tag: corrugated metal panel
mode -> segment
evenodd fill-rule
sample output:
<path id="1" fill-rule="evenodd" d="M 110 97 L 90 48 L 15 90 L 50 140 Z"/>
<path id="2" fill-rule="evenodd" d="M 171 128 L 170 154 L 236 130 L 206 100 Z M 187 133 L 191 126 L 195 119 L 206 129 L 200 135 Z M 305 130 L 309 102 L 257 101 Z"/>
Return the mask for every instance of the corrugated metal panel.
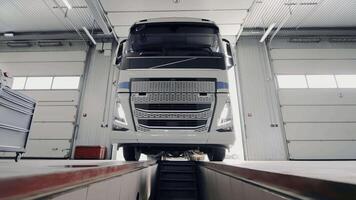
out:
<path id="1" fill-rule="evenodd" d="M 336 140 L 356 140 L 356 136 L 355 132 L 356 128 L 356 123 L 288 123 L 285 127 L 287 134 L 287 140 L 298 140 L 302 141 L 309 140 L 325 141 Z"/>
<path id="2" fill-rule="evenodd" d="M 28 147 L 28 153 L 24 156 L 31 157 L 68 157 L 67 153 L 70 151 L 71 141 L 73 135 L 80 93 L 80 89 L 75 90 L 28 90 L 20 91 L 37 100 L 38 105 L 34 115 L 34 119 L 30 133 L 30 141 Z M 6 68 L 11 75 L 20 76 L 82 76 L 84 68 L 84 62 L 86 58 L 86 51 L 76 46 L 63 46 L 54 51 L 54 49 L 41 48 L 27 49 L 17 48 L 15 52 L 1 52 L 0 55 L 1 64 Z"/>
<path id="3" fill-rule="evenodd" d="M 103 7 L 108 13 L 108 17 L 113 24 L 116 32 L 120 36 L 127 37 L 129 27 L 135 22 L 143 19 L 165 17 L 187 17 L 204 18 L 215 21 L 220 28 L 220 33 L 223 35 L 236 35 L 240 32 L 240 27 L 247 15 L 247 11 L 252 4 L 253 0 L 219 0 L 221 1 L 209 0 L 181 1 L 178 3 L 174 3 L 173 1 L 159 0 L 152 1 L 140 0 L 133 1 L 131 0 L 101 0 Z"/>
<path id="4" fill-rule="evenodd" d="M 30 62 L 42 62 L 46 61 L 47 62 L 67 62 L 71 61 L 72 62 L 84 62 L 86 57 L 86 52 L 82 51 L 68 51 L 48 52 L 50 51 L 42 52 L 24 52 L 21 51 L 17 52 L 1 52 L 0 55 L 0 61 L 3 62 L 9 63 Z"/>
<path id="5" fill-rule="evenodd" d="M 255 2 L 244 24 L 244 27 L 251 28 L 261 27 L 265 28 L 274 23 L 280 24 L 284 19 L 289 18 L 283 27 L 291 28 L 310 27 L 352 27 L 356 25 L 356 1 L 352 0 L 337 0 L 339 1 L 331 0 L 260 0 Z"/>
<path id="6" fill-rule="evenodd" d="M 356 141 L 294 141 L 287 144 L 290 152 L 290 158 L 293 159 L 314 159 L 312 160 L 319 159 L 355 159 L 356 145 Z"/>
<path id="7" fill-rule="evenodd" d="M 320 60 L 324 59 L 328 60 L 333 59 L 356 59 L 356 49 L 305 49 L 299 48 L 301 49 L 272 49 L 271 51 L 271 55 L 272 59 L 284 60 L 295 59 L 316 59 Z"/>
<path id="8" fill-rule="evenodd" d="M 71 5 L 74 8 L 66 11 L 65 7 L 62 1 L 58 0 L 2 0 L 0 3 L 0 32 L 24 32 L 47 31 L 74 31 L 74 27 L 70 24 L 72 23 L 79 29 L 84 26 L 90 29 L 98 29 L 98 27 L 94 20 L 85 0 L 68 0 Z"/>
<path id="9" fill-rule="evenodd" d="M 314 74 L 320 75 L 321 74 L 356 74 L 356 60 L 320 60 L 316 59 L 314 60 L 273 60 L 273 67 L 275 74 L 289 74 L 293 75 Z"/>
<path id="10" fill-rule="evenodd" d="M 297 122 L 309 122 L 307 123 L 320 122 L 330 123 L 337 122 L 356 122 L 356 106 L 283 106 L 282 111 L 284 122 L 288 123 Z"/>
<path id="11" fill-rule="evenodd" d="M 71 144 L 70 140 L 49 140 L 45 139 L 47 140 L 29 140 L 28 145 L 27 151 L 25 155 L 27 157 L 32 157 L 61 158 L 68 158 L 69 156 Z M 40 147 L 42 148 L 37 148 Z"/>
<path id="12" fill-rule="evenodd" d="M 355 129 L 356 125 L 356 89 L 328 88 L 322 89 L 279 89 L 279 96 L 290 157 L 292 159 L 356 159 L 354 144 L 356 137 Z M 354 44 L 339 43 L 337 44 L 325 41 L 318 43 L 290 43 L 287 38 L 276 38 L 273 43 L 271 52 L 273 69 L 276 74 L 356 74 L 355 64 L 355 48 Z"/>
<path id="13" fill-rule="evenodd" d="M 42 121 L 51 122 L 74 122 L 76 117 L 76 110 L 77 112 L 76 106 L 38 106 L 36 109 L 35 113 L 33 118 L 34 122 L 44 122 Z"/>
<path id="14" fill-rule="evenodd" d="M 36 122 L 32 124 L 31 128 L 31 132 L 30 139 L 64 139 L 68 140 L 72 139 L 72 137 L 74 129 L 74 124 L 72 123 L 65 123 L 67 122 L 61 123 L 56 123 L 40 122 Z"/>
<path id="15" fill-rule="evenodd" d="M 328 105 L 356 105 L 356 89 L 334 89 L 330 88 L 328 89 L 279 89 L 279 96 L 281 106 L 296 105 L 313 105 L 317 106 Z"/>

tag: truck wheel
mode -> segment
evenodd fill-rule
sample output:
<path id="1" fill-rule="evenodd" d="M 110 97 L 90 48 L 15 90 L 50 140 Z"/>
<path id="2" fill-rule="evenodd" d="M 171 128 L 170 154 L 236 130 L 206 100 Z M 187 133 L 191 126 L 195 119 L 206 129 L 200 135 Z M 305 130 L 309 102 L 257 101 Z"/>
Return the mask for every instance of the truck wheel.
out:
<path id="1" fill-rule="evenodd" d="M 123 155 L 126 161 L 138 161 L 141 155 L 141 153 L 136 147 L 124 146 L 123 149 Z"/>
<path id="2" fill-rule="evenodd" d="M 208 152 L 208 157 L 210 161 L 223 161 L 225 157 L 225 152 L 226 152 L 225 148 L 212 148 L 210 152 Z"/>

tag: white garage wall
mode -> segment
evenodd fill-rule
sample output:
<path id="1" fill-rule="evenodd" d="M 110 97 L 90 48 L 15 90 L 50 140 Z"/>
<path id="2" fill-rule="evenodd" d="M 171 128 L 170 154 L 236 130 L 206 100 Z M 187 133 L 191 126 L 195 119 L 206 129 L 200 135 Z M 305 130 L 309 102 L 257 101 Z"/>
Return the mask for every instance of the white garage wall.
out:
<path id="1" fill-rule="evenodd" d="M 276 93 L 275 86 L 274 77 L 271 71 L 267 54 L 267 50 L 264 44 L 258 42 L 260 38 L 250 37 L 240 37 L 240 38 L 237 44 L 237 54 L 239 81 L 242 98 L 242 107 L 245 124 L 244 125 L 245 133 L 244 137 L 245 149 L 245 158 L 248 160 L 287 160 L 287 153 L 281 118 L 280 116 L 279 105 Z"/>
<path id="2" fill-rule="evenodd" d="M 356 99 L 356 88 L 324 88 L 320 89 L 314 88 L 284 89 L 280 88 L 278 92 L 285 124 L 286 136 L 288 143 L 289 154 L 291 159 L 356 159 Z M 289 38 L 278 38 L 273 41 L 271 47 L 272 66 L 276 74 L 291 75 L 309 75 L 313 74 L 320 75 L 338 75 L 356 74 L 356 43 L 332 43 L 328 42 L 328 38 L 323 38 L 321 42 L 317 43 L 293 43 L 289 42 Z"/>
<path id="3" fill-rule="evenodd" d="M 21 90 L 19 91 L 37 100 L 37 104 L 30 132 L 30 136 L 25 157 L 45 157 L 62 158 L 69 157 L 76 120 L 76 114 L 78 106 L 80 93 L 79 89 L 71 90 Z M 29 77 L 68 76 L 82 76 L 85 64 L 87 46 L 83 43 L 75 43 L 68 45 L 66 44 L 61 47 L 49 47 L 13 48 L 1 47 L 0 58 L 0 68 L 8 72 L 11 76 L 18 77 L 24 76 Z"/>

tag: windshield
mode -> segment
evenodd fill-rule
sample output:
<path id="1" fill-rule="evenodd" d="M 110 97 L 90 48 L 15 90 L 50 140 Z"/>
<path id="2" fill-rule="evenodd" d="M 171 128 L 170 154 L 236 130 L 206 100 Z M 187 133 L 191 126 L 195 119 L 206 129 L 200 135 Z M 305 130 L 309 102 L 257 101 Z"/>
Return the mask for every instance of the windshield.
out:
<path id="1" fill-rule="evenodd" d="M 156 24 L 152 23 L 153 24 L 143 24 L 135 26 L 131 28 L 130 35 L 128 40 L 127 53 L 132 55 L 147 56 L 223 56 L 223 49 L 221 45 L 221 41 L 217 27 L 212 25 L 199 24 L 163 23 Z"/>

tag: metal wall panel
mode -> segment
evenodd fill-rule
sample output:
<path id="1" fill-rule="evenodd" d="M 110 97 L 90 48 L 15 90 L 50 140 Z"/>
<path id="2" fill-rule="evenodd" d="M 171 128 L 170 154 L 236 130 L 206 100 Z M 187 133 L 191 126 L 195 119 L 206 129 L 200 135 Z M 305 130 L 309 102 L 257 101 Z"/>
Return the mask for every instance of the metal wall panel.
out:
<path id="1" fill-rule="evenodd" d="M 317 106 L 334 105 L 356 105 L 356 89 L 335 89 L 329 88 L 331 89 L 279 89 L 279 96 L 281 106 L 296 105 L 313 105 Z"/>
<path id="2" fill-rule="evenodd" d="M 264 44 L 259 42 L 259 38 L 255 38 L 241 37 L 238 42 L 236 51 L 237 55 L 239 77 L 240 77 L 239 83 L 241 88 L 240 93 L 242 96 L 242 107 L 244 114 L 245 130 L 246 128 L 244 139 L 245 145 L 246 159 L 251 160 L 284 160 L 287 158 L 285 146 L 285 140 L 282 133 L 281 126 L 277 127 L 272 127 L 271 124 L 279 124 L 281 120 L 277 109 L 279 105 L 277 101 L 277 96 L 273 92 L 273 88 L 275 88 L 273 79 L 267 79 L 270 75 L 268 72 L 268 58 L 266 57 L 267 53 Z"/>
<path id="3" fill-rule="evenodd" d="M 55 157 L 60 158 L 69 157 L 68 152 L 70 152 L 71 142 L 74 132 L 78 103 L 79 105 L 80 88 L 73 90 L 22 90 L 21 92 L 37 100 L 38 105 L 35 111 L 34 118 L 30 132 L 30 141 L 28 144 L 28 152 L 23 156 L 30 157 Z M 0 52 L 0 65 L 13 76 L 83 76 L 84 68 L 86 57 L 86 49 L 82 47 L 80 43 L 75 45 L 58 47 L 58 50 L 52 49 L 35 47 L 31 48 L 19 49 Z"/>
<path id="4" fill-rule="evenodd" d="M 30 90 L 32 91 L 26 90 L 22 90 L 21 92 L 37 100 L 38 105 L 66 105 L 70 105 L 75 106 L 73 105 L 78 105 L 80 92 L 79 90 Z"/>
<path id="5" fill-rule="evenodd" d="M 38 106 L 36 109 L 33 119 L 34 122 L 74 122 L 76 118 L 76 110 L 77 110 L 76 106 Z"/>
<path id="6" fill-rule="evenodd" d="M 24 155 L 27 157 L 35 157 L 56 158 L 68 158 L 70 155 L 69 156 L 71 144 L 72 143 L 68 140 L 29 140 L 26 154 Z"/>
<path id="7" fill-rule="evenodd" d="M 34 122 L 32 125 L 31 130 L 30 139 L 64 139 L 69 140 L 73 138 L 74 125 L 73 123 L 63 122 L 59 123 L 43 122 Z"/>
<path id="8" fill-rule="evenodd" d="M 292 122 L 310 122 L 308 123 L 317 122 L 356 122 L 356 106 L 283 106 L 282 109 L 283 118 L 285 123 Z"/>
<path id="9" fill-rule="evenodd" d="M 291 159 L 347 159 L 355 159 L 356 145 L 356 141 L 293 141 L 288 144 Z"/>
<path id="10" fill-rule="evenodd" d="M 321 60 L 323 59 L 328 60 L 335 60 L 339 59 L 341 60 L 356 59 L 356 49 L 306 49 L 301 48 L 297 49 L 274 49 L 270 50 L 272 59 L 277 60 L 299 59 L 307 59 L 316 60 L 314 59 Z"/>
<path id="11" fill-rule="evenodd" d="M 13 76 L 50 76 L 48 75 L 54 76 L 58 75 L 62 76 L 71 75 L 79 75 L 83 74 L 84 68 L 84 63 L 83 61 L 71 62 L 33 62 L 15 63 L 12 61 L 9 63 L 2 62 L 0 59 L 0 65 L 3 70 L 8 72 Z"/>
<path id="12" fill-rule="evenodd" d="M 294 75 L 299 74 L 319 74 L 317 75 L 324 74 L 356 74 L 356 60 L 273 60 L 273 67 L 275 74 L 290 74 Z"/>
<path id="13" fill-rule="evenodd" d="M 337 89 L 333 88 L 317 89 L 279 89 L 278 92 L 284 124 L 290 157 L 292 159 L 356 159 L 355 149 L 356 131 L 356 89 Z M 315 74 L 319 75 L 326 74 L 356 74 L 356 45 L 348 43 L 328 43 L 326 39 L 319 43 L 290 43 L 287 38 L 276 38 L 273 43 L 271 52 L 273 69 L 275 74 L 288 74 L 292 75 L 305 74 Z"/>
<path id="14" fill-rule="evenodd" d="M 285 128 L 287 135 L 287 140 L 303 140 L 301 141 L 310 140 L 324 141 L 331 140 L 356 140 L 356 136 L 355 132 L 356 128 L 356 123 L 286 123 Z"/>
<path id="15" fill-rule="evenodd" d="M 7 62 L 20 63 L 25 62 L 23 63 L 34 62 L 84 62 L 86 57 L 86 52 L 84 51 L 64 51 L 60 52 L 50 51 L 45 52 L 41 51 L 42 52 L 0 52 L 0 60 L 2 63 Z"/>

